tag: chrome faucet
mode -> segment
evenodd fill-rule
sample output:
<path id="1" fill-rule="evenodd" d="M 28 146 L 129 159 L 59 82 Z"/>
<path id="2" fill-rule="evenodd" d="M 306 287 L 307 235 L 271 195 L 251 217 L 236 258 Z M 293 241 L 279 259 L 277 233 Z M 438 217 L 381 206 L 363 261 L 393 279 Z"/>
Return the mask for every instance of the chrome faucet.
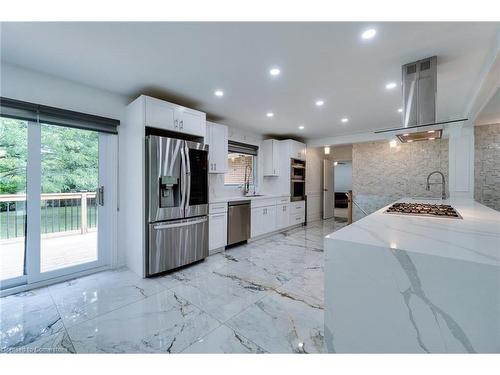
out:
<path id="1" fill-rule="evenodd" d="M 249 192 L 249 184 L 251 167 L 248 165 L 245 166 L 244 184 L 244 195 L 247 195 Z M 248 169 L 248 174 L 247 172 Z"/>
<path id="2" fill-rule="evenodd" d="M 441 184 L 442 186 L 442 200 L 445 200 L 446 198 L 446 184 L 445 177 L 443 173 L 439 171 L 432 171 L 427 177 L 426 191 L 430 191 L 430 185 L 433 184 Z M 430 177 L 436 173 L 440 175 L 441 175 L 442 181 L 440 182 L 434 183 L 430 183 Z"/>

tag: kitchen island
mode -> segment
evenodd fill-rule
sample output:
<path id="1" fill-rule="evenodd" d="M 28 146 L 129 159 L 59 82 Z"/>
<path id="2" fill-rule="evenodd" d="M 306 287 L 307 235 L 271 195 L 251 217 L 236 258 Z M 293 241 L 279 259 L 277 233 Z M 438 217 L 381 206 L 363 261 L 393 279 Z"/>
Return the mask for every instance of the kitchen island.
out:
<path id="1" fill-rule="evenodd" d="M 450 353 L 477 352 L 481 353 L 500 352 L 500 213 L 469 199 L 435 200 L 402 199 L 401 202 L 431 203 L 446 203 L 454 207 L 463 218 L 423 217 L 384 213 L 388 206 L 340 230 L 325 237 L 325 341 L 328 352 L 351 353 Z"/>

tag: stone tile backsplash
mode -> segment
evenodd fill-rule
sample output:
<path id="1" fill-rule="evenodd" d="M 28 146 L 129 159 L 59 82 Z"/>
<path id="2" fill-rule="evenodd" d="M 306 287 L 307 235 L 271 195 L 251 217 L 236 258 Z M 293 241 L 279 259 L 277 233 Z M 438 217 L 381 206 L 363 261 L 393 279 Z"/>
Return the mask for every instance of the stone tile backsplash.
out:
<path id="1" fill-rule="evenodd" d="M 431 191 L 426 191 L 426 178 L 429 173 L 437 170 L 442 172 L 445 176 L 447 184 L 447 195 L 448 193 L 448 139 L 426 141 L 403 144 L 390 148 L 388 141 L 381 141 L 357 144 L 353 145 L 353 190 L 354 200 L 369 214 L 400 198 L 407 197 L 426 197 L 441 198 L 441 185 L 431 185 Z M 364 216 L 358 208 L 354 207 L 354 219 L 358 219 Z M 440 176 L 434 175 L 430 182 L 440 182 Z"/>
<path id="2" fill-rule="evenodd" d="M 493 124 L 491 125 L 475 126 L 475 156 L 474 167 L 475 179 L 474 198 L 481 203 L 500 212 L 500 124 Z"/>

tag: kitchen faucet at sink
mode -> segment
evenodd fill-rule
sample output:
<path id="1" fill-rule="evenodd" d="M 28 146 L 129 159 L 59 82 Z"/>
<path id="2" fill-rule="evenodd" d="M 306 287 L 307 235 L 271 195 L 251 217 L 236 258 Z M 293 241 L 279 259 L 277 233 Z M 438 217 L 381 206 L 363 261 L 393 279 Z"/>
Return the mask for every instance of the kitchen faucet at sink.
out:
<path id="1" fill-rule="evenodd" d="M 446 198 L 446 184 L 445 177 L 443 173 L 439 171 L 432 171 L 427 177 L 426 190 L 429 191 L 430 191 L 430 185 L 433 184 L 441 184 L 442 186 L 442 200 L 445 200 Z M 441 182 L 434 183 L 430 183 L 430 177 L 435 174 L 439 174 L 441 177 Z"/>
<path id="2" fill-rule="evenodd" d="M 244 195 L 248 195 L 249 191 L 249 184 L 251 168 L 249 165 L 246 165 L 245 167 L 244 182 L 243 187 L 243 191 Z"/>

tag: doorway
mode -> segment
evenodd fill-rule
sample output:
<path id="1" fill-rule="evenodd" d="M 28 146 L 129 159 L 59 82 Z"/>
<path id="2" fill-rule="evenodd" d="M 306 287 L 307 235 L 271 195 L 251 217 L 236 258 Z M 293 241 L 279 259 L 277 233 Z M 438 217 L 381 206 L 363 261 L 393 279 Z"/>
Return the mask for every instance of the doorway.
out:
<path id="1" fill-rule="evenodd" d="M 330 160 L 323 160 L 323 219 L 329 219 L 334 217 L 334 202 L 335 204 L 334 195 L 334 180 L 335 176 L 334 171 L 334 162 Z"/>

